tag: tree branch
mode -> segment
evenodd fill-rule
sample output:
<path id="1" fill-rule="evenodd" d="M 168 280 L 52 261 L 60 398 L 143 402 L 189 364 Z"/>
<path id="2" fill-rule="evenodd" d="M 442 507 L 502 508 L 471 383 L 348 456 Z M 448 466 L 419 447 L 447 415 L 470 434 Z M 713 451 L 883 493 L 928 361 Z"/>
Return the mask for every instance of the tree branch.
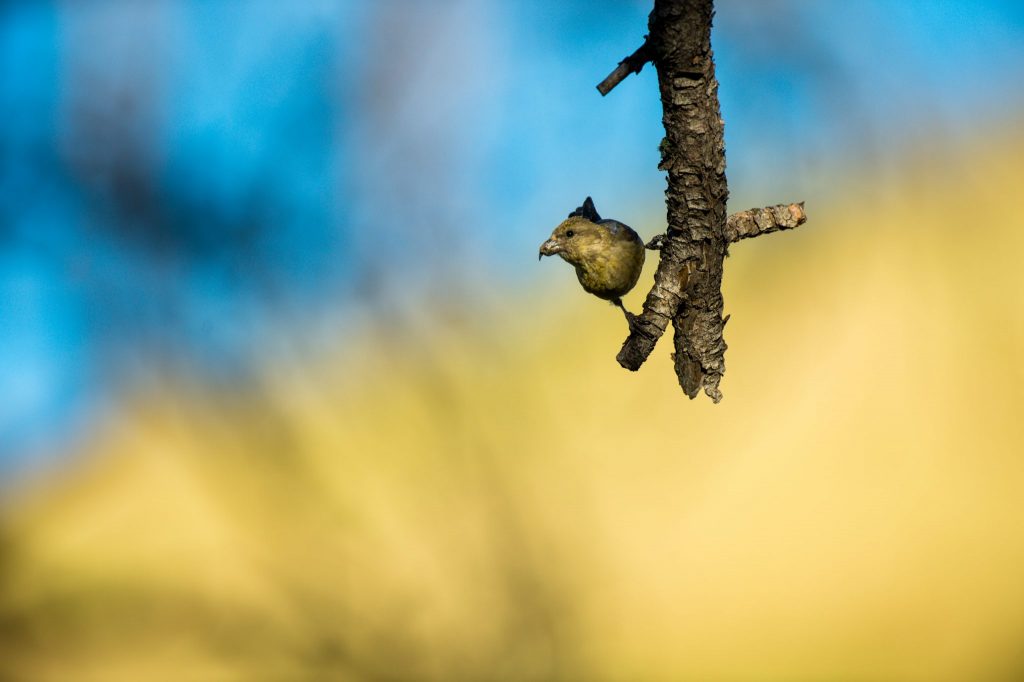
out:
<path id="1" fill-rule="evenodd" d="M 806 222 L 806 215 L 803 201 L 799 203 L 747 210 L 730 215 L 727 219 L 724 237 L 728 243 L 734 242 L 781 230 L 792 229 Z M 645 246 L 648 250 L 660 250 L 667 235 L 658 234 L 649 241 Z"/>
<path id="2" fill-rule="evenodd" d="M 617 66 L 597 87 L 602 96 L 606 95 L 631 73 L 639 73 L 644 65 L 651 60 L 649 44 L 645 37 L 645 42 L 635 52 L 624 59 Z"/>
<path id="3" fill-rule="evenodd" d="M 599 88 L 604 95 L 638 65 L 626 63 L 637 56 L 650 59 L 657 69 L 666 135 L 661 145 L 661 169 L 667 171 L 667 229 L 665 235 L 650 242 L 648 248 L 661 250 L 654 283 L 616 359 L 623 367 L 635 371 L 644 363 L 671 320 L 674 326 L 674 364 L 679 384 L 691 399 L 702 390 L 717 403 L 722 397 L 718 387 L 724 372 L 724 303 L 721 293 L 723 262 L 729 243 L 782 229 L 790 229 L 806 221 L 802 203 L 740 212 L 726 220 L 727 183 L 725 173 L 724 124 L 721 118 L 710 37 L 714 0 L 656 0 L 649 21 L 649 34 L 644 46 L 621 64 Z"/>
<path id="4" fill-rule="evenodd" d="M 793 204 L 775 206 L 757 209 L 751 209 L 730 215 L 727 220 L 724 236 L 727 242 L 734 242 L 781 230 L 792 229 L 806 222 L 806 215 L 803 202 Z"/>
<path id="5" fill-rule="evenodd" d="M 720 286 L 724 243 L 725 205 L 728 194 L 725 176 L 724 131 L 720 115 L 710 40 L 713 0 L 657 0 L 650 16 L 648 42 L 658 74 L 666 135 L 661 145 L 662 161 L 658 167 L 669 172 L 666 195 L 668 228 L 660 250 L 661 256 L 654 284 L 617 359 L 626 369 L 637 370 L 649 355 L 671 319 L 677 329 L 676 374 L 685 393 L 694 398 L 707 375 L 714 387 L 724 370 Z"/>

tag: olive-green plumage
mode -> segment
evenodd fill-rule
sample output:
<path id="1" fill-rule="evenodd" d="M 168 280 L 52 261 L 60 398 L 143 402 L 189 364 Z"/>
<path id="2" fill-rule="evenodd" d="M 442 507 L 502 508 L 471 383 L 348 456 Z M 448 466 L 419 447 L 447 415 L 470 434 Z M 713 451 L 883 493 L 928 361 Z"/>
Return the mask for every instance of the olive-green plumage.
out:
<path id="1" fill-rule="evenodd" d="M 564 260 L 574 266 L 580 283 L 586 291 L 622 307 L 620 298 L 634 287 L 641 273 L 645 258 L 645 247 L 639 235 L 629 227 L 615 220 L 601 219 L 594 207 L 592 200 L 588 196 L 583 206 L 575 211 L 553 231 L 550 238 L 540 246 L 540 256 L 557 254 Z"/>

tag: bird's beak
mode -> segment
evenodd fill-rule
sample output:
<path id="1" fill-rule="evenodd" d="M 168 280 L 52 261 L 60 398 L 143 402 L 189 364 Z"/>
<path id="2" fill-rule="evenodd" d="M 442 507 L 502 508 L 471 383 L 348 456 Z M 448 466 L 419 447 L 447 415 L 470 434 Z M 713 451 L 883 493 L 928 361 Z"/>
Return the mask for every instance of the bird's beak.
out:
<path id="1" fill-rule="evenodd" d="M 539 251 L 538 260 L 544 256 L 549 256 L 557 254 L 562 251 L 562 246 L 556 239 L 552 238 L 542 244 Z"/>

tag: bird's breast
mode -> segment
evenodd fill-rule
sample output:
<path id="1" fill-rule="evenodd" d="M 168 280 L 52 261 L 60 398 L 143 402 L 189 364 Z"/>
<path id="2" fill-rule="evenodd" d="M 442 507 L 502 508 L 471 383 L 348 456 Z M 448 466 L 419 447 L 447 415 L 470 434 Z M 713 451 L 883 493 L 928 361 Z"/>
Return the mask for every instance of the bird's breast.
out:
<path id="1" fill-rule="evenodd" d="M 639 276 L 644 260 L 644 249 L 642 243 L 637 244 L 630 241 L 615 243 L 583 260 L 575 269 L 580 283 L 586 291 L 603 299 L 613 299 L 622 296 L 633 288 Z"/>

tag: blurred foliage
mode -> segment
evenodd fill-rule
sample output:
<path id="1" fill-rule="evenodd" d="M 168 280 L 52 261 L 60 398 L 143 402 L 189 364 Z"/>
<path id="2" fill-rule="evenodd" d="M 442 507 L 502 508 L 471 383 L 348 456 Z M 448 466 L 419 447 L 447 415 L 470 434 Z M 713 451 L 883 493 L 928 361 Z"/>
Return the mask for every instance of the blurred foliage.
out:
<path id="1" fill-rule="evenodd" d="M 616 311 L 579 293 L 567 268 L 558 293 L 495 296 L 472 309 L 439 302 L 319 356 L 268 356 L 252 382 L 229 389 L 170 375 L 130 395 L 73 466 L 14 491 L 5 502 L 0 549 L 0 677 L 22 680 L 340 679 L 345 680 L 1011 680 L 1024 674 L 1024 459 L 1024 293 L 1020 272 L 1024 222 L 1014 201 L 1024 178 L 1024 137 L 994 131 L 945 156 L 922 145 L 889 176 L 834 176 L 834 198 L 811 200 L 806 228 L 736 246 L 726 266 L 728 364 L 722 405 L 686 401 L 675 384 L 665 347 L 635 376 L 618 369 L 613 358 L 625 331 Z M 626 303 L 638 307 L 644 286 Z"/>

